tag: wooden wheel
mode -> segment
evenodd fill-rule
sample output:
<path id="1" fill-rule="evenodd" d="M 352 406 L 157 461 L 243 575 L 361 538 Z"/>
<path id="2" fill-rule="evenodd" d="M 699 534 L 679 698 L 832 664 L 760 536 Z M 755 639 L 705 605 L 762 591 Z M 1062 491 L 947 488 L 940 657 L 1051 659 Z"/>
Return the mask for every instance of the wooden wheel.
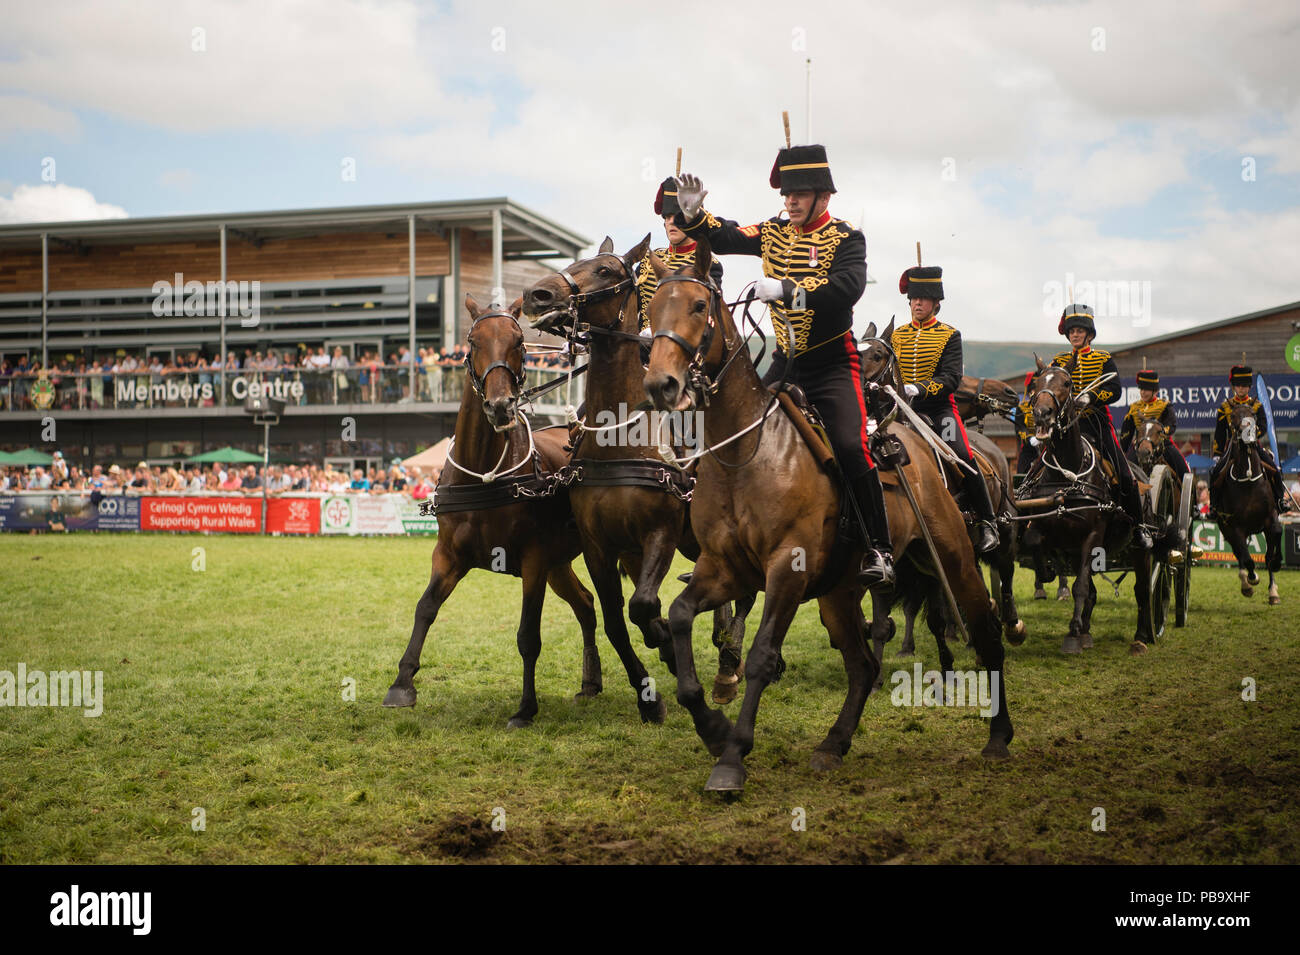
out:
<path id="1" fill-rule="evenodd" d="M 1163 636 L 1168 613 L 1172 584 L 1172 570 L 1167 559 L 1167 551 L 1158 547 L 1151 555 L 1151 575 L 1149 581 L 1150 633 L 1155 640 Z M 1158 463 L 1152 470 L 1150 478 L 1149 503 L 1153 519 L 1162 532 L 1175 525 L 1177 518 L 1177 496 L 1169 467 Z"/>
<path id="2" fill-rule="evenodd" d="M 1189 473 L 1183 476 L 1177 518 L 1180 542 L 1184 550 L 1184 561 L 1181 567 L 1175 569 L 1173 583 L 1174 587 L 1175 627 L 1186 627 L 1189 603 L 1191 571 L 1193 563 L 1190 553 L 1192 533 L 1191 529 L 1194 497 L 1194 475 Z"/>

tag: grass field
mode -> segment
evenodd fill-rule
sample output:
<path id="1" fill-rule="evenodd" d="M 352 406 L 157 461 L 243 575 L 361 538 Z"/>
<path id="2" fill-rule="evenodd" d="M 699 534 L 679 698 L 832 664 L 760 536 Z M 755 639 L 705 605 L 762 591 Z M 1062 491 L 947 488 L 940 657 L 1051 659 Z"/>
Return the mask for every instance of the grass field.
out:
<path id="1" fill-rule="evenodd" d="M 1282 576 L 1282 606 L 1241 598 L 1229 569 L 1195 569 L 1191 623 L 1139 658 L 1128 654 L 1135 612 L 1129 587 L 1116 599 L 1104 584 L 1094 621 L 1095 649 L 1067 659 L 1058 650 L 1068 614 L 1064 603 L 1030 601 L 1027 574 L 1016 580 L 1030 639 L 1008 652 L 1007 693 L 1016 731 L 1010 762 L 987 765 L 978 755 L 988 732 L 974 710 L 895 708 L 887 692 L 872 696 L 844 767 L 828 778 L 812 774 L 807 761 L 842 704 L 845 675 L 810 605 L 802 609 L 786 643 L 789 672 L 764 696 L 745 798 L 728 804 L 701 792 L 712 763 L 673 697 L 673 679 L 636 634 L 634 642 L 669 703 L 667 724 L 642 726 L 616 657 L 600 633 L 605 692 L 579 703 L 580 639 L 566 606 L 548 598 L 538 679 L 541 712 L 533 728 L 508 733 L 504 724 L 518 703 L 520 668 L 514 637 L 519 603 L 518 581 L 477 571 L 452 595 L 426 645 L 415 710 L 385 710 L 380 704 L 408 638 L 414 604 L 426 581 L 431 541 L 416 539 L 271 539 L 158 535 L 0 536 L 0 670 L 103 670 L 103 714 L 93 718 L 71 708 L 0 708 L 0 860 L 7 863 L 492 862 L 1300 862 L 1300 706 L 1300 575 Z M 696 643 L 702 679 L 711 681 L 715 657 L 700 620 Z M 917 641 L 921 662 L 934 667 L 937 654 L 927 631 Z M 886 674 L 914 662 L 893 658 L 897 640 L 887 648 Z M 1257 699 L 1242 701 L 1243 678 L 1255 679 Z M 974 667 L 972 651 L 959 650 L 958 668 Z M 355 680 L 356 702 L 344 700 L 344 681 Z M 682 586 L 673 578 L 665 586 L 665 604 Z M 1094 830 L 1097 807 L 1105 810 L 1105 831 Z M 206 569 L 192 569 L 201 546 Z"/>

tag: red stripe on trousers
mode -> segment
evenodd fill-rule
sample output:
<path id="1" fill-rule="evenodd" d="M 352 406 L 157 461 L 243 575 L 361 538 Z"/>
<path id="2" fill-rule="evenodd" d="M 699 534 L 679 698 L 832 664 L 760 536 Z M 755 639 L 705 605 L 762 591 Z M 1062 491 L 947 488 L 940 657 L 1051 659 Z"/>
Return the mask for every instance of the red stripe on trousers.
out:
<path id="1" fill-rule="evenodd" d="M 863 393 L 860 369 L 860 356 L 855 346 L 853 335 L 851 330 L 844 334 L 844 345 L 849 358 L 849 367 L 860 412 L 860 432 L 863 453 L 869 468 L 875 468 L 869 449 L 869 444 L 867 430 L 867 413 Z"/>
<path id="2" fill-rule="evenodd" d="M 973 460 L 974 456 L 968 440 L 963 420 L 957 410 L 955 399 L 955 395 L 950 394 L 949 401 L 954 417 L 958 424 L 968 456 Z"/>

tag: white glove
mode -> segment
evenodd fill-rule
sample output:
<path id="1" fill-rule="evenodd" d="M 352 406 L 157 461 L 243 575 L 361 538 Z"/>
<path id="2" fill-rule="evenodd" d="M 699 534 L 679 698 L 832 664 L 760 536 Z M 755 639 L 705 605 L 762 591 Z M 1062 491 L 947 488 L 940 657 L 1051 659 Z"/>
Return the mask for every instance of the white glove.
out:
<path id="1" fill-rule="evenodd" d="M 1086 408 L 1092 402 L 1092 395 L 1089 393 L 1083 393 L 1078 396 L 1076 403 Z"/>
<path id="2" fill-rule="evenodd" d="M 919 386 L 909 383 L 904 385 L 905 394 L 910 398 L 914 398 L 919 395 L 920 391 Z"/>
<path id="3" fill-rule="evenodd" d="M 1030 445 L 1034 447 L 1038 447 L 1040 442 L 1036 436 L 1030 436 L 1029 441 Z"/>
<path id="4" fill-rule="evenodd" d="M 685 174 L 677 178 L 678 192 L 677 199 L 683 218 L 688 222 L 692 221 L 699 213 L 707 193 L 700 179 L 692 174 Z"/>
<path id="5" fill-rule="evenodd" d="M 765 302 L 774 302 L 781 301 L 784 295 L 784 286 L 782 280 L 764 277 L 757 280 L 755 284 L 755 290 L 759 299 Z"/>

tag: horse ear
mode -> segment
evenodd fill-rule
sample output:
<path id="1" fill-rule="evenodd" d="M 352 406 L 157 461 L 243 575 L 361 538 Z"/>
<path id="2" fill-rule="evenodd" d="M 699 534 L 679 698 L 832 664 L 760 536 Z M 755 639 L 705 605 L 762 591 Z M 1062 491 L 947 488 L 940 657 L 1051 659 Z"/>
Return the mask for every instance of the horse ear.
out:
<path id="1" fill-rule="evenodd" d="M 1034 357 L 1036 362 L 1037 368 L 1037 372 L 1040 373 L 1044 370 L 1046 366 L 1044 362 L 1037 355 L 1034 351 Z"/>
<path id="2" fill-rule="evenodd" d="M 655 275 L 657 280 L 661 280 L 665 277 L 670 274 L 672 270 L 652 251 L 649 255 L 650 265 Z"/>
<path id="3" fill-rule="evenodd" d="M 892 315 L 890 321 L 880 336 L 882 340 L 889 344 L 892 344 L 892 336 L 894 331 L 895 321 Z"/>
<path id="4" fill-rule="evenodd" d="M 863 334 L 859 339 L 859 341 L 876 338 L 876 326 L 873 320 L 868 325 Z"/>
<path id="5" fill-rule="evenodd" d="M 515 299 L 510 305 L 508 309 L 511 315 L 517 320 L 521 317 L 523 297 L 522 295 Z"/>
<path id="6" fill-rule="evenodd" d="M 694 276 L 701 281 L 708 282 L 710 269 L 712 262 L 712 253 L 711 246 L 707 238 L 702 236 L 697 242 L 694 261 Z"/>
<path id="7" fill-rule="evenodd" d="M 476 320 L 482 311 L 471 293 L 466 293 L 465 305 L 471 320 Z"/>
<path id="8" fill-rule="evenodd" d="M 600 254 L 612 253 L 614 247 L 612 238 L 607 235 L 597 251 Z"/>
<path id="9" fill-rule="evenodd" d="M 626 268 L 630 270 L 634 264 L 641 261 L 649 250 L 651 238 L 651 233 L 647 232 L 645 236 L 636 246 L 623 256 L 623 261 Z"/>

